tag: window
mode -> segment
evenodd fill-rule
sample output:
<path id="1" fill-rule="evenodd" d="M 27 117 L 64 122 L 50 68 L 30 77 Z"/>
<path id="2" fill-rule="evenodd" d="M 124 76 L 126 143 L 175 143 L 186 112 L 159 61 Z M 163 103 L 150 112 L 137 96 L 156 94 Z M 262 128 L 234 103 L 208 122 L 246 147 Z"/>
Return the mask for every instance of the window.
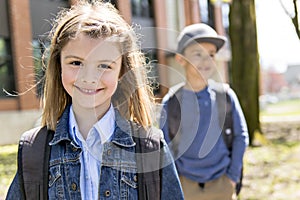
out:
<path id="1" fill-rule="evenodd" d="M 147 73 L 148 80 L 151 87 L 153 91 L 154 95 L 158 95 L 160 91 L 159 84 L 159 77 L 157 65 L 157 53 L 156 49 L 155 49 L 147 48 L 149 49 L 144 49 L 142 50 L 145 55 L 146 59 L 146 65 L 149 67 Z"/>
<path id="2" fill-rule="evenodd" d="M 159 92 L 158 72 L 157 69 L 157 50 L 154 48 L 148 48 L 153 46 L 157 42 L 156 37 L 155 27 L 153 11 L 153 0 L 131 0 L 131 4 L 132 20 L 133 24 L 137 24 L 141 27 L 136 29 L 137 34 L 142 37 L 141 42 L 141 48 L 147 59 L 147 63 L 148 63 L 150 67 L 147 75 L 149 79 L 151 85 L 153 89 L 154 94 L 158 94 Z"/>
<path id="3" fill-rule="evenodd" d="M 15 88 L 14 78 L 14 74 L 12 58 L 11 53 L 10 41 L 9 39 L 1 38 L 0 36 L 0 88 L 1 86 L 0 98 L 4 98 L 8 97 L 5 91 L 7 91 L 10 93 L 11 93 L 17 90 Z"/>
<path id="4" fill-rule="evenodd" d="M 208 1 L 206 0 L 199 0 L 200 9 L 201 21 L 204 23 L 208 23 L 209 19 L 207 18 L 209 18 L 208 7 Z"/>
<path id="5" fill-rule="evenodd" d="M 46 50 L 49 46 L 50 45 L 50 41 L 46 40 L 46 41 L 37 40 L 33 40 L 32 46 L 33 50 L 34 66 L 35 78 L 37 85 L 36 84 L 36 89 L 38 97 L 41 97 L 43 93 L 44 80 L 45 70 L 46 65 L 45 60 L 47 60 L 47 57 L 43 62 L 42 57 L 44 56 L 48 56 L 46 55 L 48 54 L 44 55 Z"/>
<path id="6" fill-rule="evenodd" d="M 132 15 L 136 17 L 140 17 L 151 18 L 155 17 L 153 15 L 153 5 L 152 0 L 131 0 L 132 11 Z"/>

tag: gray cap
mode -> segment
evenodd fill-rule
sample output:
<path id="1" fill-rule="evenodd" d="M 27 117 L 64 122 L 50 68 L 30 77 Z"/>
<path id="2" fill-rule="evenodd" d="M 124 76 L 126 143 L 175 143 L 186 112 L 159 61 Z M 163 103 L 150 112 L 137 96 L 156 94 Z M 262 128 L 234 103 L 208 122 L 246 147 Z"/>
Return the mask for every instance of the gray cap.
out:
<path id="1" fill-rule="evenodd" d="M 217 51 L 223 46 L 226 41 L 226 37 L 218 35 L 216 31 L 214 29 L 207 25 L 203 23 L 196 23 L 198 24 L 193 24 L 185 27 L 181 32 L 178 37 L 178 41 L 177 52 L 178 53 L 182 54 L 185 48 L 191 44 L 197 42 L 197 43 L 206 42 L 214 44 L 217 48 Z"/>

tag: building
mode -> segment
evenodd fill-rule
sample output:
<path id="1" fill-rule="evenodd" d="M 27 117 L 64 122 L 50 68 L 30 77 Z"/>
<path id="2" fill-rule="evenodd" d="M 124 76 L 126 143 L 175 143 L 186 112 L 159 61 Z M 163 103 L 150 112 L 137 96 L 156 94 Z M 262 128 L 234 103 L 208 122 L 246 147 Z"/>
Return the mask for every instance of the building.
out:
<path id="1" fill-rule="evenodd" d="M 41 89 L 39 84 L 35 87 L 37 83 L 43 75 L 41 57 L 47 45 L 47 33 L 51 27 L 51 21 L 56 14 L 61 8 L 68 7 L 77 1 L 75 0 L 0 0 L 0 86 L 3 90 L 0 93 L 0 115 L 1 127 L 6 125 L 5 130 L 15 131 L 19 134 L 31 127 L 40 114 L 40 102 L 39 98 Z M 211 0 L 110 0 L 119 10 L 126 20 L 136 26 L 136 30 L 142 35 L 142 48 L 150 60 L 154 60 L 154 67 L 151 74 L 159 86 L 155 91 L 157 97 L 162 97 L 167 91 L 169 87 L 183 79 L 182 74 L 174 62 L 173 57 L 176 47 L 176 38 L 181 28 L 189 24 L 200 22 L 201 18 L 205 18 L 204 22 L 214 26 L 220 34 L 226 35 L 226 30 L 224 29 L 222 15 L 222 8 L 220 3 L 211 4 Z M 226 62 L 221 62 L 221 74 L 226 77 Z M 208 11 L 207 18 L 203 17 L 205 12 L 200 13 L 201 9 Z M 16 128 L 15 123 L 20 124 L 20 128 Z M 205 3 L 206 8 L 202 8 Z"/>

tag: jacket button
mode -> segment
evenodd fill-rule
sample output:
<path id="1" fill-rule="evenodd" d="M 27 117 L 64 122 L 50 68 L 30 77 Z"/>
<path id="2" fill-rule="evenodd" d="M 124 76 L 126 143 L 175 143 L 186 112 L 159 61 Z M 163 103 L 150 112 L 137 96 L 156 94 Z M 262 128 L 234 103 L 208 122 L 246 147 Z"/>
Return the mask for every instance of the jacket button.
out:
<path id="1" fill-rule="evenodd" d="M 109 197 L 111 193 L 110 194 L 110 190 L 106 190 L 105 192 L 105 196 L 108 197 Z"/>
<path id="2" fill-rule="evenodd" d="M 76 183 L 72 183 L 71 186 L 72 190 L 75 191 L 77 190 L 77 184 Z"/>
<path id="3" fill-rule="evenodd" d="M 107 155 L 111 155 L 112 151 L 113 150 L 109 149 L 107 151 Z"/>
<path id="4" fill-rule="evenodd" d="M 77 148 L 76 147 L 72 147 L 72 151 L 75 152 L 77 151 Z"/>

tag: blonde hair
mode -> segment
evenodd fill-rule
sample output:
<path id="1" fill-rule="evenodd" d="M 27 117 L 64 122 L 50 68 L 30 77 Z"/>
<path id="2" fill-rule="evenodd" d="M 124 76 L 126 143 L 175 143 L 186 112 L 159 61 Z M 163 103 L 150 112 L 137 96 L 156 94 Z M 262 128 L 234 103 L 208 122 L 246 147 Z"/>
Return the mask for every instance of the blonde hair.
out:
<path id="1" fill-rule="evenodd" d="M 51 40 L 45 77 L 44 93 L 43 98 L 43 107 L 42 124 L 55 131 L 57 122 L 68 105 L 72 103 L 72 99 L 62 85 L 60 56 L 62 48 L 67 44 L 70 39 L 75 38 L 79 33 L 83 33 L 93 38 L 113 38 L 114 42 L 119 42 L 122 55 L 122 63 L 120 75 L 120 79 L 117 90 L 112 99 L 113 105 L 119 109 L 122 116 L 138 123 L 145 127 L 150 126 L 153 122 L 152 115 L 154 99 L 152 91 L 147 80 L 147 75 L 144 55 L 140 52 L 137 42 L 137 38 L 132 28 L 120 15 L 117 10 L 109 3 L 99 2 L 99 1 L 91 3 L 80 1 L 69 9 L 61 11 L 56 18 L 55 23 L 50 33 Z"/>

